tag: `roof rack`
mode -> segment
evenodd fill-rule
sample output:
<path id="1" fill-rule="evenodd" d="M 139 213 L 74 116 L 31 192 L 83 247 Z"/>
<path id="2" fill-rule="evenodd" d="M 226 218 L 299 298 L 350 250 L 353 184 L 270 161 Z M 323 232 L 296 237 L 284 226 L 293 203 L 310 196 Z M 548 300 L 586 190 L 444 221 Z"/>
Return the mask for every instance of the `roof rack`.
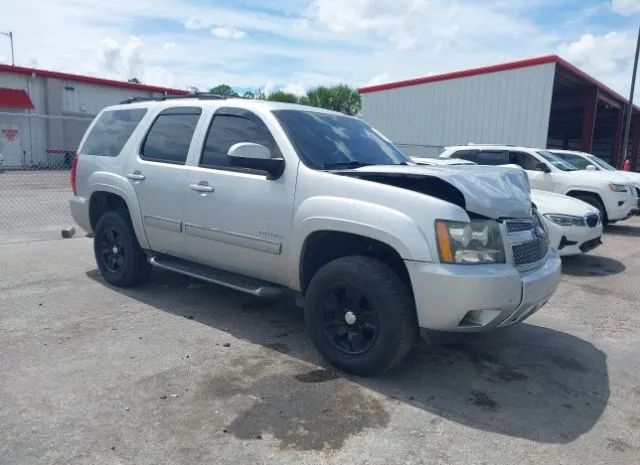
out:
<path id="1" fill-rule="evenodd" d="M 164 101 L 168 100 L 181 99 L 194 98 L 204 100 L 224 100 L 229 97 L 223 95 L 210 93 L 198 92 L 181 95 L 166 95 L 155 97 L 142 97 L 138 96 L 123 100 L 120 104 L 126 104 L 142 102 L 153 101 Z"/>

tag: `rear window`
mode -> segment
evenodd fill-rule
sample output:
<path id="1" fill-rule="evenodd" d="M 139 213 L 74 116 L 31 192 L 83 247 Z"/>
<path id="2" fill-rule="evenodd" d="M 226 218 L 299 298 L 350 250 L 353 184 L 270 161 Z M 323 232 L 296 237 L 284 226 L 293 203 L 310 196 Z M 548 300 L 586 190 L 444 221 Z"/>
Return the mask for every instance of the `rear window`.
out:
<path id="1" fill-rule="evenodd" d="M 476 158 L 477 152 L 476 150 L 460 150 L 458 151 L 453 153 L 450 158 L 456 158 L 465 160 L 473 162 L 476 162 Z"/>
<path id="2" fill-rule="evenodd" d="M 114 157 L 119 155 L 124 146 L 139 123 L 146 113 L 147 109 L 127 109 L 125 110 L 118 110 L 106 111 L 101 114 L 89 133 L 79 152 L 83 154 Z"/>
<path id="3" fill-rule="evenodd" d="M 486 165 L 500 165 L 509 163 L 505 151 L 480 151 L 478 154 L 477 161 L 479 164 Z"/>

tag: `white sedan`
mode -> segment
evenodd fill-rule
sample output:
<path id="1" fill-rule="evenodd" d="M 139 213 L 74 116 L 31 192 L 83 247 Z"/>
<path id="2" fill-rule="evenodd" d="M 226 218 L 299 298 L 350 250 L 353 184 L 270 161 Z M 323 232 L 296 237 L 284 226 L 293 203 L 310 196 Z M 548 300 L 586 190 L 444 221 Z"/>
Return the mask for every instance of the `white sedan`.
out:
<path id="1" fill-rule="evenodd" d="M 549 234 L 550 245 L 558 250 L 560 256 L 565 256 L 585 253 L 600 245 L 603 228 L 598 209 L 577 199 L 559 194 L 536 190 L 531 190 L 532 200 L 544 220 L 546 228 Z"/>
<path id="2" fill-rule="evenodd" d="M 561 256 L 575 255 L 588 252 L 601 244 L 603 225 L 598 210 L 594 207 L 582 201 L 572 197 L 538 190 L 531 190 L 532 201 L 543 219 L 546 228 L 549 234 L 550 245 L 557 250 Z M 426 165 L 477 165 L 473 162 L 459 159 L 421 158 L 413 157 L 414 163 Z M 513 169 L 521 169 L 516 164 Z"/>

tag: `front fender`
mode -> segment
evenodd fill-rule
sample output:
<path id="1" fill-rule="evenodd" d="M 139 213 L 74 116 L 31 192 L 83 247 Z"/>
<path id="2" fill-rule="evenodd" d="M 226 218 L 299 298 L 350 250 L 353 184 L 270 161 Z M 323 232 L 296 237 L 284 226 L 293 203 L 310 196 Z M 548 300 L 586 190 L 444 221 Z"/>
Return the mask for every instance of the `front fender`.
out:
<path id="1" fill-rule="evenodd" d="M 141 248 L 145 249 L 149 249 L 149 244 L 145 234 L 142 221 L 142 217 L 136 194 L 134 189 L 130 182 L 125 178 L 119 175 L 113 173 L 101 171 L 98 171 L 91 174 L 88 180 L 89 193 L 88 198 L 90 199 L 95 192 L 108 192 L 119 196 L 124 200 L 128 208 L 133 228 Z"/>
<path id="2" fill-rule="evenodd" d="M 392 247 L 404 260 L 433 261 L 434 256 L 429 244 L 428 238 L 412 218 L 401 212 L 381 205 L 357 200 L 335 197 L 324 196 L 310 198 L 302 202 L 294 215 L 289 274 L 292 287 L 300 289 L 298 269 L 305 240 L 313 233 L 320 231 L 332 231 L 356 234 L 380 241 Z"/>

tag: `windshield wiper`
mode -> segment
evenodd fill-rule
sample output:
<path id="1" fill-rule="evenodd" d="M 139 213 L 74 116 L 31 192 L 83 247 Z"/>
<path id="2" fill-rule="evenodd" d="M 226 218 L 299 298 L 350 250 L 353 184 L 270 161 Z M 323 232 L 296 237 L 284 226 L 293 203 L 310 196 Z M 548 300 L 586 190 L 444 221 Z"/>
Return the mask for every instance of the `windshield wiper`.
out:
<path id="1" fill-rule="evenodd" d="M 348 169 L 375 165 L 375 163 L 364 162 L 357 160 L 351 160 L 349 161 L 339 162 L 327 163 L 322 166 L 322 169 L 328 169 L 326 170 L 335 169 Z"/>

